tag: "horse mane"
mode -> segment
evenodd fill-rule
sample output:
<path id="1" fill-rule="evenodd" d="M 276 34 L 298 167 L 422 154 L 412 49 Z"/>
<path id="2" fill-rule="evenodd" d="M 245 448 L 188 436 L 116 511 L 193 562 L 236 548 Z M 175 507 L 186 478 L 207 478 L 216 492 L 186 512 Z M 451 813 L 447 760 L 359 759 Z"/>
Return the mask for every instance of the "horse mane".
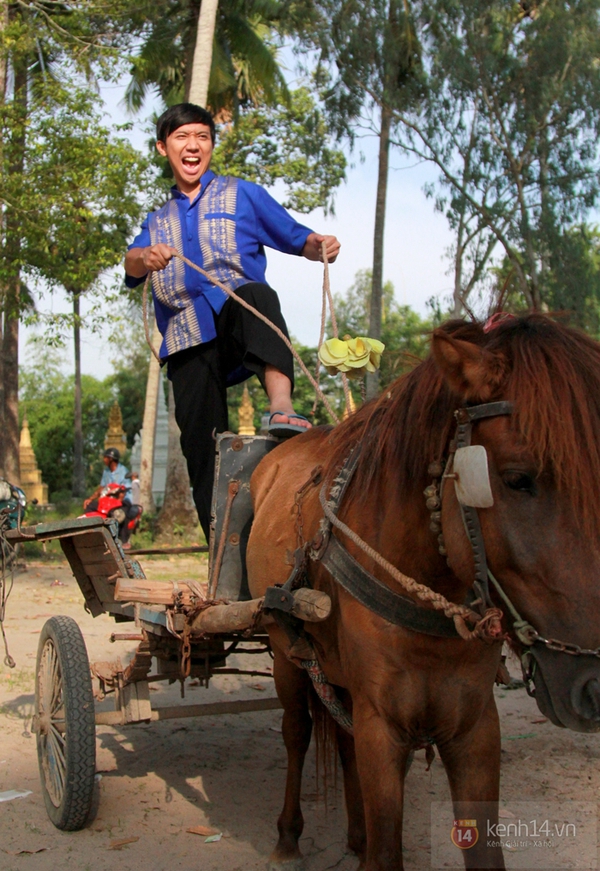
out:
<path id="1" fill-rule="evenodd" d="M 599 489 L 600 485 L 600 344 L 578 330 L 565 326 L 544 315 L 532 314 L 505 320 L 485 334 L 482 324 L 453 320 L 439 328 L 454 338 L 474 343 L 502 359 L 505 377 L 492 399 L 510 400 L 515 404 L 509 425 L 520 434 L 525 447 L 533 456 L 539 472 L 551 472 L 557 488 L 569 494 L 581 526 L 592 536 L 600 533 Z M 367 403 L 333 431 L 330 438 L 333 450 L 326 474 L 333 477 L 357 442 L 362 440 L 363 447 L 355 478 L 355 493 L 365 499 L 379 474 L 396 474 L 401 491 L 410 494 L 429 480 L 427 469 L 431 462 L 444 457 L 455 425 L 453 412 L 464 404 L 463 399 L 451 390 L 431 355 L 397 380 L 377 399 Z"/>

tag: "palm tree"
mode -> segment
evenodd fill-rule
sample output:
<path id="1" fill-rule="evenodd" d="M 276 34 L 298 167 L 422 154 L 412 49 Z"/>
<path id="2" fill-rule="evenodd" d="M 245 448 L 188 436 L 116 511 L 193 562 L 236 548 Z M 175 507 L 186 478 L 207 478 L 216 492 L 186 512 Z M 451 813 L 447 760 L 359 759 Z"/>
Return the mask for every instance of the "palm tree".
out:
<path id="1" fill-rule="evenodd" d="M 264 103 L 273 104 L 289 97 L 283 74 L 278 64 L 271 36 L 282 15 L 282 4 L 277 0 L 220 0 L 215 11 L 215 26 L 207 105 L 217 115 L 235 115 L 242 105 Z M 140 109 L 148 92 L 154 87 L 168 106 L 190 95 L 200 9 L 200 0 L 163 0 L 156 3 L 146 38 L 133 62 L 130 81 L 125 97 L 127 106 L 134 112 Z M 205 0 L 207 6 L 216 0 Z"/>

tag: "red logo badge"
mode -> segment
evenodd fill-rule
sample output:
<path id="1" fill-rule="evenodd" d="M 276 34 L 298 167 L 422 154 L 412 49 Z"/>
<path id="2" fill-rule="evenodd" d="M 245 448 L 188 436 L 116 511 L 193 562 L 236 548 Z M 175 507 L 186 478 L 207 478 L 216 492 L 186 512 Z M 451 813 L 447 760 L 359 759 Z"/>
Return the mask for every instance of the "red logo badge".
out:
<path id="1" fill-rule="evenodd" d="M 451 832 L 451 839 L 453 844 L 460 849 L 465 850 L 469 849 L 477 843 L 478 837 L 477 820 L 454 820 Z"/>

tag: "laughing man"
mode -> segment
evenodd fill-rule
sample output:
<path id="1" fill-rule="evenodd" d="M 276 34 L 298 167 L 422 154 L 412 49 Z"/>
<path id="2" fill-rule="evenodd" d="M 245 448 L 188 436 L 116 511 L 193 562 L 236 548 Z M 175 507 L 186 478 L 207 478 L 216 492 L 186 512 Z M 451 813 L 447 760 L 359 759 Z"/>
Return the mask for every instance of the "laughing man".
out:
<path id="1" fill-rule="evenodd" d="M 316 261 L 322 260 L 321 243 L 325 242 L 328 260 L 333 263 L 341 247 L 335 236 L 319 235 L 296 221 L 261 186 L 236 178 L 217 176 L 209 169 L 215 140 L 215 124 L 208 110 L 184 102 L 168 109 L 157 121 L 157 151 L 169 161 L 176 182 L 167 205 L 148 215 L 127 253 L 125 263 L 127 285 L 134 288 L 151 272 L 157 325 L 163 337 L 160 353 L 173 385 L 176 417 L 201 525 L 208 541 L 215 454 L 213 433 L 228 429 L 226 388 L 256 373 L 269 398 L 271 415 L 268 429 L 275 435 L 286 437 L 307 431 L 311 424 L 292 409 L 293 361 L 291 353 L 275 332 L 210 281 L 173 256 L 179 251 L 262 313 L 288 335 L 277 295 L 265 282 L 265 246 Z"/>

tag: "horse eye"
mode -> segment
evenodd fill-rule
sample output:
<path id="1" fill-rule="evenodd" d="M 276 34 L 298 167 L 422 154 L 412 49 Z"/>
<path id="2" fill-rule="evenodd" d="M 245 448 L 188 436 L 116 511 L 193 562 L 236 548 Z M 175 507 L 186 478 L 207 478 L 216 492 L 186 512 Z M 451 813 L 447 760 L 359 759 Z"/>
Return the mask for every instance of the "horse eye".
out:
<path id="1" fill-rule="evenodd" d="M 522 492 L 526 492 L 531 495 L 535 495 L 536 486 L 533 478 L 528 474 L 518 471 L 508 471 L 503 473 L 502 478 L 504 483 L 512 490 Z"/>

